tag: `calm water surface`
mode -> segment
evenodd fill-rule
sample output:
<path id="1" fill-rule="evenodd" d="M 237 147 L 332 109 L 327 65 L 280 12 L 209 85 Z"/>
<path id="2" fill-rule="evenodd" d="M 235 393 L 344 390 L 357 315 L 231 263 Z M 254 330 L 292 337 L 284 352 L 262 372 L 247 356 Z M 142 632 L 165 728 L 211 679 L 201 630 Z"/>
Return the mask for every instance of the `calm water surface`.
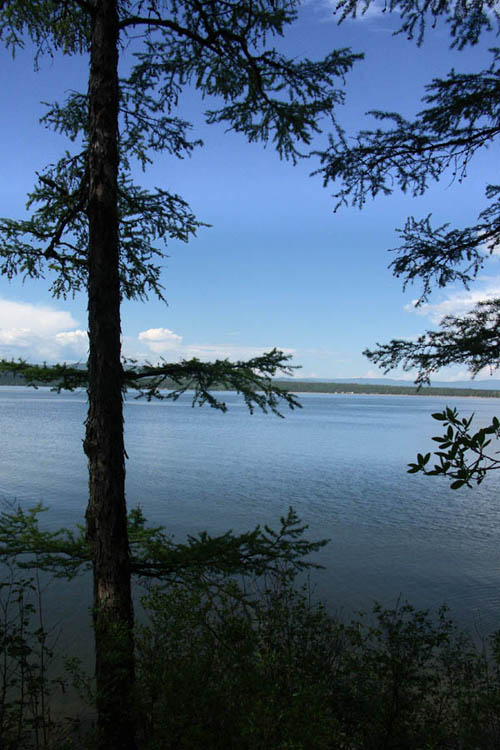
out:
<path id="1" fill-rule="evenodd" d="M 335 610 L 348 614 L 361 608 L 370 608 L 373 598 L 391 606 L 400 595 L 416 605 L 434 608 L 446 600 L 459 622 L 484 634 L 500 625 L 500 531 L 499 475 L 489 477 L 478 489 L 452 492 L 444 480 L 406 474 L 406 463 L 435 445 L 429 438 L 440 430 L 430 413 L 454 404 L 465 415 L 476 412 L 478 426 L 500 411 L 500 402 L 490 399 L 304 394 L 303 409 L 287 413 L 286 420 L 260 414 L 250 416 L 234 394 L 227 394 L 229 412 L 225 415 L 206 407 L 192 409 L 188 398 L 175 402 L 147 403 L 130 399 L 126 402 L 127 492 L 129 506 L 140 503 L 149 520 L 164 524 L 178 539 L 202 529 L 215 532 L 248 530 L 258 523 L 276 524 L 291 504 L 309 527 L 310 538 L 331 538 L 330 543 L 317 558 L 327 569 L 313 576 L 317 592 Z M 27 507 L 41 501 L 50 506 L 43 523 L 55 527 L 82 521 L 87 495 L 86 464 L 82 450 L 86 400 L 84 392 L 57 396 L 47 389 L 32 390 L 0 387 L 0 497 L 15 498 Z M 63 618 L 76 618 L 88 605 L 87 591 Z"/>

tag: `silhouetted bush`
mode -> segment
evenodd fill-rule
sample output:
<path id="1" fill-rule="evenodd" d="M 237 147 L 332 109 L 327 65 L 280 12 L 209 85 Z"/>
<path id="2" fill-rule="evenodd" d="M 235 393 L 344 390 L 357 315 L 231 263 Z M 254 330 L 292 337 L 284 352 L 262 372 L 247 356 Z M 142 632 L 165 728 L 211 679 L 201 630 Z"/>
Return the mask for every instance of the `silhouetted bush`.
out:
<path id="1" fill-rule="evenodd" d="M 373 612 L 344 623 L 330 615 L 322 605 L 312 602 L 307 588 L 298 588 L 292 573 L 285 564 L 266 576 L 236 580 L 226 575 L 212 576 L 192 574 L 174 584 L 151 586 L 144 598 L 145 622 L 136 629 L 138 684 L 136 700 L 141 750 L 497 750 L 500 746 L 500 633 L 495 634 L 488 649 L 479 649 L 453 625 L 445 606 L 434 616 L 404 603 L 387 610 L 375 605 Z M 16 578 L 12 571 L 0 586 L 0 635 L 2 650 L 0 665 L 0 749 L 5 750 L 67 750 L 94 747 L 93 734 L 79 731 L 77 719 L 60 715 L 58 690 L 68 682 L 76 682 L 92 703 L 92 685 L 70 660 L 70 672 L 61 680 L 50 666 L 54 653 L 41 616 L 41 593 L 36 578 Z"/>
<path id="2" fill-rule="evenodd" d="M 153 589 L 143 602 L 151 620 L 137 635 L 143 750 L 226 750 L 435 750 L 442 748 L 461 750 L 497 750 L 500 745 L 500 681 L 496 663 L 475 648 L 468 638 L 456 630 L 444 606 L 435 618 L 404 603 L 386 611 L 376 604 L 371 617 L 362 615 L 346 625 L 331 617 L 321 605 L 311 603 L 306 590 L 297 590 L 286 575 L 269 578 L 252 597 L 236 582 L 218 596 L 207 593 L 204 584 Z"/>

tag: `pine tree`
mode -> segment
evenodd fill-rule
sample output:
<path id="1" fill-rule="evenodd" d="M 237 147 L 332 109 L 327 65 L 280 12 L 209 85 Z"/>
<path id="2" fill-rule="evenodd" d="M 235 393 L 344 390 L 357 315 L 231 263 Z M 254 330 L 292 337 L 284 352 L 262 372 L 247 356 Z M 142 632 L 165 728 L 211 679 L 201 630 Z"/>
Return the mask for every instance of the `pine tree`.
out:
<path id="1" fill-rule="evenodd" d="M 163 250 L 156 244 L 171 237 L 188 241 L 200 224 L 182 198 L 161 188 L 149 193 L 133 183 L 130 172 L 134 160 L 146 166 L 155 150 L 181 157 L 200 144 L 188 138 L 189 125 L 178 111 L 179 94 L 184 86 L 195 86 L 205 96 L 222 98 L 222 105 L 206 112 L 207 123 L 222 123 L 253 141 L 272 142 L 281 157 L 296 161 L 308 147 L 322 117 L 335 126 L 335 106 L 343 101 L 339 83 L 358 57 L 347 50 L 334 51 L 321 61 L 287 59 L 266 42 L 269 37 L 278 36 L 296 19 L 298 3 L 293 0 L 85 0 L 4 0 L 0 5 L 1 36 L 14 51 L 28 36 L 35 42 L 38 55 L 47 52 L 84 53 L 89 55 L 89 84 L 87 93 L 71 93 L 64 103 L 50 106 L 43 121 L 71 139 L 77 147 L 41 174 L 29 200 L 34 212 L 28 221 L 5 219 L 0 224 L 0 270 L 9 277 L 17 273 L 33 278 L 42 277 L 47 268 L 56 274 L 51 290 L 58 297 L 84 290 L 88 296 L 89 369 L 83 373 L 63 365 L 56 369 L 3 361 L 3 369 L 23 372 L 29 377 L 50 380 L 59 375 L 60 388 L 87 384 L 89 403 L 84 449 L 89 463 L 89 502 L 86 515 L 86 534 L 91 553 L 94 581 L 94 615 L 99 748 L 129 750 L 135 747 L 133 699 L 134 671 L 130 582 L 131 570 L 124 485 L 125 475 L 122 396 L 125 387 L 145 388 L 147 396 L 161 395 L 159 389 L 167 376 L 178 382 L 178 391 L 194 384 L 194 400 L 225 408 L 209 391 L 214 384 L 236 388 L 249 404 L 277 411 L 281 399 L 293 407 L 296 399 L 273 386 L 271 377 L 277 370 L 287 371 L 287 357 L 275 350 L 249 362 L 207 364 L 194 361 L 156 367 L 123 367 L 120 346 L 120 300 L 146 297 L 151 293 L 161 297 L 160 266 Z M 128 77 L 118 78 L 119 55 L 129 34 L 141 30 L 142 42 Z"/>
<path id="2" fill-rule="evenodd" d="M 336 183 L 337 208 L 350 204 L 361 209 L 368 198 L 391 194 L 397 188 L 416 196 L 422 195 L 432 183 L 447 174 L 460 183 L 466 178 L 468 166 L 478 152 L 498 142 L 500 134 L 500 49 L 492 47 L 490 67 L 475 73 L 460 73 L 452 69 L 444 79 L 437 78 L 427 85 L 421 112 L 411 121 L 394 112 L 370 112 L 380 126 L 372 130 L 362 130 L 351 140 L 341 131 L 339 137 L 331 137 L 328 149 L 320 154 L 324 184 Z M 468 287 L 483 266 L 486 258 L 500 249 L 500 185 L 487 184 L 484 192 L 489 205 L 480 212 L 474 226 L 453 229 L 447 224 L 433 226 L 430 215 L 421 219 L 409 216 L 403 229 L 398 231 L 402 241 L 390 266 L 395 276 L 402 278 L 405 285 L 421 281 L 422 287 L 417 306 L 427 300 L 434 286 L 443 287 L 457 281 Z M 444 366 L 465 364 L 474 376 L 486 366 L 493 370 L 500 366 L 500 298 L 479 303 L 464 316 L 447 315 L 441 322 L 439 330 L 428 331 L 413 341 L 395 339 L 363 353 L 386 372 L 400 366 L 407 372 L 417 368 L 416 385 L 430 384 L 430 376 Z M 401 24 L 398 32 L 422 45 L 428 27 L 444 22 L 448 25 L 452 48 L 460 50 L 500 34 L 500 14 L 496 0 L 448 1 L 386 0 L 383 10 L 399 14 Z M 481 482 L 489 471 L 500 467 L 496 456 L 484 452 L 492 436 L 500 437 L 498 422 L 495 417 L 488 427 L 472 432 L 470 420 L 461 418 L 454 409 L 433 415 L 446 429 L 444 434 L 433 438 L 439 445 L 434 466 L 429 466 L 430 454 L 419 454 L 408 470 L 448 476 L 453 489 Z M 372 0 L 341 0 L 337 5 L 339 22 L 367 11 Z"/>
<path id="3" fill-rule="evenodd" d="M 500 135 L 500 49 L 490 49 L 491 63 L 487 69 L 474 73 L 462 74 L 453 70 L 443 79 L 434 79 L 427 87 L 423 102 L 425 107 L 412 122 L 393 112 L 369 112 L 381 125 L 373 130 L 364 130 L 348 140 L 345 133 L 330 138 L 329 148 L 321 153 L 323 184 L 337 183 L 337 207 L 350 204 L 361 209 L 368 198 L 391 194 L 397 188 L 416 196 L 423 194 L 432 182 L 449 173 L 459 182 L 466 178 L 467 168 L 477 152 L 494 144 Z M 486 257 L 500 248 L 500 186 L 488 184 L 484 189 L 489 206 L 479 213 L 476 225 L 463 228 L 450 228 L 448 224 L 433 227 L 430 216 L 422 218 L 408 217 L 404 228 L 398 232 L 403 242 L 390 266 L 395 276 L 403 279 L 405 285 L 421 281 L 422 290 L 417 304 L 425 303 L 434 285 L 442 287 L 458 281 L 467 286 L 482 268 Z M 364 354 L 387 371 L 401 365 L 405 370 L 418 369 L 417 384 L 428 383 L 432 373 L 449 364 L 466 364 L 474 375 L 486 365 L 496 368 L 500 364 L 498 334 L 500 299 L 477 304 L 465 317 L 446 316 L 441 324 L 441 330 L 427 333 L 414 342 L 394 340 Z M 400 14 L 402 33 L 422 44 L 427 26 L 443 20 L 449 25 L 452 49 L 481 43 L 483 33 L 500 33 L 500 14 L 495 0 L 473 0 L 469 2 L 387 0 L 384 10 Z M 368 10 L 371 0 L 341 0 L 336 7 L 341 21 Z"/>

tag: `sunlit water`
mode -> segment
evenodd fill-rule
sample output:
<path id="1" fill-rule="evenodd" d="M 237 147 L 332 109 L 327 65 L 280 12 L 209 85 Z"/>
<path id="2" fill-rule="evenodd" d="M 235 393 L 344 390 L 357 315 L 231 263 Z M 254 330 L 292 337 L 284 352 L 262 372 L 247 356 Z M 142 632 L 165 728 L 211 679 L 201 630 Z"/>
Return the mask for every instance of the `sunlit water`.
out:
<path id="1" fill-rule="evenodd" d="M 258 523 L 276 525 L 291 504 L 308 525 L 310 538 L 331 538 L 330 544 L 316 557 L 326 570 L 311 576 L 318 594 L 334 610 L 349 615 L 355 610 L 370 608 L 374 599 L 391 606 L 400 595 L 420 607 L 436 608 L 445 600 L 459 623 L 484 635 L 500 625 L 500 532 L 499 475 L 492 475 L 478 488 L 451 492 L 445 480 L 407 474 L 406 465 L 417 453 L 435 447 L 429 436 L 439 433 L 439 425 L 429 415 L 452 404 L 465 414 L 476 413 L 479 426 L 500 410 L 500 403 L 494 399 L 305 394 L 302 398 L 303 409 L 286 413 L 286 420 L 260 414 L 250 416 L 234 394 L 227 394 L 228 414 L 222 414 L 210 408 L 191 408 L 189 398 L 175 402 L 148 403 L 129 399 L 125 407 L 127 460 L 127 493 L 129 506 L 140 503 L 148 520 L 163 524 L 179 539 L 203 529 L 213 532 L 250 530 Z M 87 496 L 86 463 L 82 451 L 86 398 L 83 392 L 58 396 L 47 389 L 32 390 L 0 387 L 0 495 L 29 507 L 40 501 L 50 506 L 43 523 L 54 527 L 82 522 Z M 71 625 L 86 615 L 91 590 L 88 581 L 61 603 L 61 618 Z"/>

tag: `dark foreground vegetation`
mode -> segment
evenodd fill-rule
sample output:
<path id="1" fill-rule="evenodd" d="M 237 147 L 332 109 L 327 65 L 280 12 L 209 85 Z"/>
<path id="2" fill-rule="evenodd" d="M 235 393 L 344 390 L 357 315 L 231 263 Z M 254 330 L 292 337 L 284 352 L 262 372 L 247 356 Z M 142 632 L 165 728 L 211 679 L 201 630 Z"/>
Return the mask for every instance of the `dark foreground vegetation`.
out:
<path id="1" fill-rule="evenodd" d="M 407 603 L 385 610 L 375 605 L 371 615 L 359 615 L 350 622 L 336 620 L 297 583 L 294 570 L 285 563 L 264 576 L 180 576 L 176 582 L 144 586 L 142 624 L 136 626 L 137 686 L 135 694 L 139 748 L 146 750 L 454 750 L 497 750 L 500 745 L 500 654 L 498 634 L 480 649 L 454 627 L 445 607 L 435 614 L 415 610 Z M 67 659 L 64 669 L 43 623 L 43 605 L 36 577 L 23 576 L 15 566 L 10 567 L 11 578 L 1 584 L 0 747 L 6 750 L 65 750 L 95 747 L 95 687 L 75 660 Z M 61 707 L 62 690 L 77 694 L 71 717 Z"/>

